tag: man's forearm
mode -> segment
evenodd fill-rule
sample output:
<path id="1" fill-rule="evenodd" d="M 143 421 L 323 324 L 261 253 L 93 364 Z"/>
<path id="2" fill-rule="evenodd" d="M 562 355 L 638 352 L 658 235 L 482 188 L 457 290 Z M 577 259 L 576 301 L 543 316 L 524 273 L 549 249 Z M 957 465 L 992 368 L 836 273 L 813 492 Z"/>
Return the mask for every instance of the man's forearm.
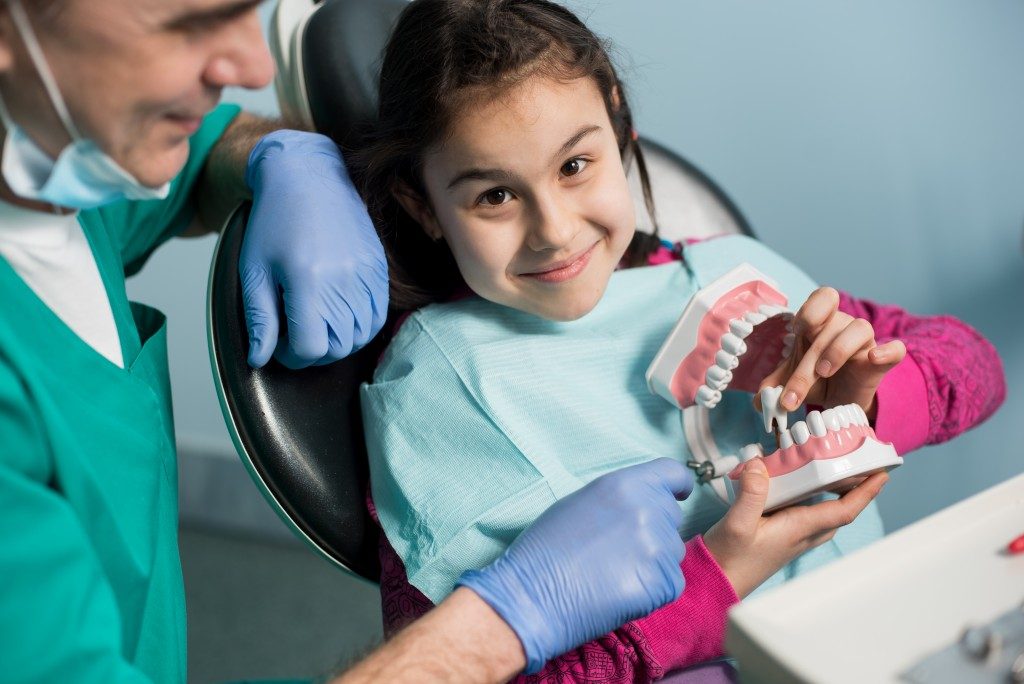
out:
<path id="1" fill-rule="evenodd" d="M 336 679 L 332 684 L 355 684 L 439 681 L 468 684 L 495 684 L 509 680 L 525 667 L 525 657 L 518 637 L 493 609 L 468 588 L 458 588 L 453 594 L 425 616 L 412 624 L 357 665 Z"/>
<path id="2" fill-rule="evenodd" d="M 256 143 L 267 133 L 291 126 L 282 120 L 262 118 L 241 111 L 211 150 L 195 190 L 197 211 L 196 220 L 182 236 L 196 236 L 219 231 L 230 214 L 241 202 L 250 198 L 251 194 L 245 180 L 248 157 Z"/>

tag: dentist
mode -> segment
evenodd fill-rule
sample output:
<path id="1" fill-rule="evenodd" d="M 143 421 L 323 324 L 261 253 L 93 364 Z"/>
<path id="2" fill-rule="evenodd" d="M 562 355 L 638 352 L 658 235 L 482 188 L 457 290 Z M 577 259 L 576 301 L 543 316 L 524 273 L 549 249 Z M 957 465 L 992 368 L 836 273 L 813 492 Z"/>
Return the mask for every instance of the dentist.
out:
<path id="1" fill-rule="evenodd" d="M 239 200 L 254 199 L 241 259 L 251 364 L 260 367 L 273 356 L 290 368 L 333 362 L 365 344 L 381 327 L 387 312 L 387 273 L 383 251 L 334 145 L 321 135 L 294 131 L 216 103 L 224 86 L 263 87 L 272 78 L 271 60 L 262 39 L 255 0 L 1 0 L 0 21 L 0 383 L 0 678 L 13 681 L 178 682 L 185 680 L 185 607 L 177 540 L 177 483 L 164 319 L 159 311 L 127 300 L 124 283 L 167 238 L 215 230 Z M 692 484 L 682 465 L 658 460 L 604 477 L 554 506 L 492 566 L 467 575 L 450 599 L 344 676 L 353 681 L 499 681 L 677 598 L 683 587 L 677 498 L 687 495 Z M 278 343 L 281 310 L 287 322 L 288 340 Z"/>

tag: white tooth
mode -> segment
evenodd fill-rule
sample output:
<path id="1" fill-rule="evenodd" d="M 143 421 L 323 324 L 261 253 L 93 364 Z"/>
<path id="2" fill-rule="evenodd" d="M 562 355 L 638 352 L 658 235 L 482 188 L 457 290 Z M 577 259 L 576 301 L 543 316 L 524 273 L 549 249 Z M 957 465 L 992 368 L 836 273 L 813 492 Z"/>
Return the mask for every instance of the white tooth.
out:
<path id="1" fill-rule="evenodd" d="M 721 393 L 708 387 L 707 385 L 701 385 L 696 392 L 696 400 L 711 409 L 721 398 Z M 713 406 L 708 406 L 709 403 Z"/>
<path id="2" fill-rule="evenodd" d="M 753 325 L 750 323 L 742 319 L 735 319 L 730 322 L 730 329 L 733 334 L 741 338 L 746 338 L 753 330 Z"/>
<path id="3" fill-rule="evenodd" d="M 771 432 L 773 421 L 777 424 L 780 430 L 785 430 L 788 424 L 788 412 L 780 406 L 779 401 L 783 388 L 781 385 L 774 387 L 765 387 L 760 392 L 764 425 L 766 432 Z"/>
<path id="4" fill-rule="evenodd" d="M 776 307 L 769 305 L 760 305 L 758 309 L 759 312 L 769 318 L 773 316 L 777 313 Z"/>
<path id="5" fill-rule="evenodd" d="M 715 477 L 723 476 L 729 473 L 740 464 L 740 460 L 738 456 L 732 455 L 726 455 L 714 462 L 714 473 Z"/>
<path id="6" fill-rule="evenodd" d="M 754 458 L 764 456 L 764 450 L 760 443 L 752 443 L 754 444 L 749 444 L 741 448 L 740 453 L 740 457 L 741 461 L 746 462 Z"/>
<path id="7" fill-rule="evenodd" d="M 834 431 L 838 431 L 841 426 L 840 420 L 834 409 L 826 409 L 821 415 L 828 430 Z"/>
<path id="8" fill-rule="evenodd" d="M 705 404 L 705 407 L 710 410 L 710 409 L 714 409 L 718 404 L 720 400 L 719 398 L 719 400 L 715 400 L 709 401 Z"/>
<path id="9" fill-rule="evenodd" d="M 790 432 L 794 441 L 798 445 L 806 444 L 810 437 L 810 433 L 807 424 L 802 421 L 798 421 L 791 427 Z"/>
<path id="10" fill-rule="evenodd" d="M 716 354 L 715 359 L 716 365 L 725 370 L 729 370 L 730 371 L 734 369 L 739 365 L 739 361 L 737 357 L 724 350 L 719 350 Z"/>
<path id="11" fill-rule="evenodd" d="M 755 326 L 760 324 L 767 320 L 767 316 L 757 312 L 749 312 L 743 315 L 744 320 L 750 323 Z"/>
<path id="12" fill-rule="evenodd" d="M 862 426 L 869 426 L 869 421 L 865 411 L 859 405 L 855 405 L 855 410 L 859 419 L 859 424 Z"/>
<path id="13" fill-rule="evenodd" d="M 816 437 L 823 437 L 826 433 L 826 426 L 820 411 L 812 411 L 807 414 L 806 419 L 810 434 Z"/>
<path id="14" fill-rule="evenodd" d="M 794 441 L 791 435 L 789 430 L 782 430 L 779 436 L 779 440 L 780 448 L 785 449 L 793 446 Z"/>
<path id="15" fill-rule="evenodd" d="M 709 366 L 706 372 L 706 381 L 709 386 L 713 386 L 713 384 L 720 384 L 724 385 L 729 383 L 732 379 L 733 375 L 731 371 L 727 370 L 716 365 Z M 720 387 L 715 387 L 715 389 L 720 389 Z"/>
<path id="16" fill-rule="evenodd" d="M 706 380 L 705 384 L 713 390 L 722 391 L 727 388 L 728 382 L 721 380 L 715 380 L 706 376 Z"/>
<path id="17" fill-rule="evenodd" d="M 844 428 L 848 428 L 851 424 L 851 414 L 846 405 L 842 405 L 835 408 L 836 413 L 839 418 L 841 426 Z"/>
<path id="18" fill-rule="evenodd" d="M 792 347 L 795 342 L 795 333 L 790 332 L 783 336 L 783 344 Z"/>
<path id="19" fill-rule="evenodd" d="M 722 349 L 736 356 L 740 356 L 746 352 L 747 346 L 741 338 L 731 333 L 725 333 L 721 339 L 720 345 Z"/>

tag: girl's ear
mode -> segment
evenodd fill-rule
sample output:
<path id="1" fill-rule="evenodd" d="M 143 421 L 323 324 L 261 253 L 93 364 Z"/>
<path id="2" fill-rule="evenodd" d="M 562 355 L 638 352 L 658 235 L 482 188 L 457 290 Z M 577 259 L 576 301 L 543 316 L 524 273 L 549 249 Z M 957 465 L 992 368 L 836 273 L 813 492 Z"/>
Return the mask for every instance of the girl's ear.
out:
<path id="1" fill-rule="evenodd" d="M 397 181 L 392 185 L 391 194 L 402 207 L 422 228 L 429 238 L 436 241 L 443 237 L 441 230 L 433 211 L 429 204 L 420 194 L 416 192 L 403 181 Z"/>
<path id="2" fill-rule="evenodd" d="M 611 96 L 611 102 L 613 107 L 615 111 L 618 111 L 621 106 L 621 101 L 620 90 L 618 84 L 612 85 Z"/>
<path id="3" fill-rule="evenodd" d="M 10 71 L 13 65 L 14 58 L 13 51 L 13 40 L 16 36 L 9 18 L 5 3 L 0 9 L 0 72 L 5 72 Z"/>

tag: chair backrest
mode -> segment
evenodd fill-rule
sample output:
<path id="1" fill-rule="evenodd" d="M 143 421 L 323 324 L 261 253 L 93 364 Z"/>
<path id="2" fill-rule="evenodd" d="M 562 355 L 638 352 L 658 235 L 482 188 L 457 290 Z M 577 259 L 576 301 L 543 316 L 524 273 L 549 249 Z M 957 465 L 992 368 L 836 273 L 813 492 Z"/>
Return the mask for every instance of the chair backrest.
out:
<path id="1" fill-rule="evenodd" d="M 336 363 L 292 372 L 273 360 L 262 369 L 252 369 L 247 362 L 248 343 L 238 265 L 250 207 L 247 203 L 234 212 L 223 230 L 214 255 L 208 289 L 208 339 L 216 387 L 222 411 L 237 452 L 259 489 L 287 526 L 331 562 L 356 575 L 376 582 L 379 575 L 376 528 L 366 513 L 367 463 L 358 403 L 358 386 L 370 377 L 383 345 L 383 339 Z"/>
<path id="2" fill-rule="evenodd" d="M 286 522 L 324 556 L 341 567 L 369 579 L 377 579 L 376 530 L 365 510 L 367 466 L 358 407 L 358 385 L 372 374 L 383 340 L 337 364 L 292 372 L 272 362 L 265 369 L 253 370 L 246 363 L 247 336 L 244 322 L 237 266 L 248 211 L 245 207 L 233 216 L 220 240 L 212 269 L 209 294 L 211 356 L 225 417 L 237 448 L 259 488 Z M 278 92 L 283 110 L 347 146 L 354 132 L 371 123 L 375 113 L 376 75 L 383 46 L 406 0 L 328 0 L 318 6 L 310 0 L 281 0 L 275 14 L 271 41 L 279 66 Z M 640 140 L 650 175 L 660 233 L 671 240 L 704 237 L 719 233 L 751 233 L 747 223 L 732 202 L 706 175 L 675 153 L 651 141 Z M 651 231 L 635 167 L 628 170 L 641 230 Z"/>

